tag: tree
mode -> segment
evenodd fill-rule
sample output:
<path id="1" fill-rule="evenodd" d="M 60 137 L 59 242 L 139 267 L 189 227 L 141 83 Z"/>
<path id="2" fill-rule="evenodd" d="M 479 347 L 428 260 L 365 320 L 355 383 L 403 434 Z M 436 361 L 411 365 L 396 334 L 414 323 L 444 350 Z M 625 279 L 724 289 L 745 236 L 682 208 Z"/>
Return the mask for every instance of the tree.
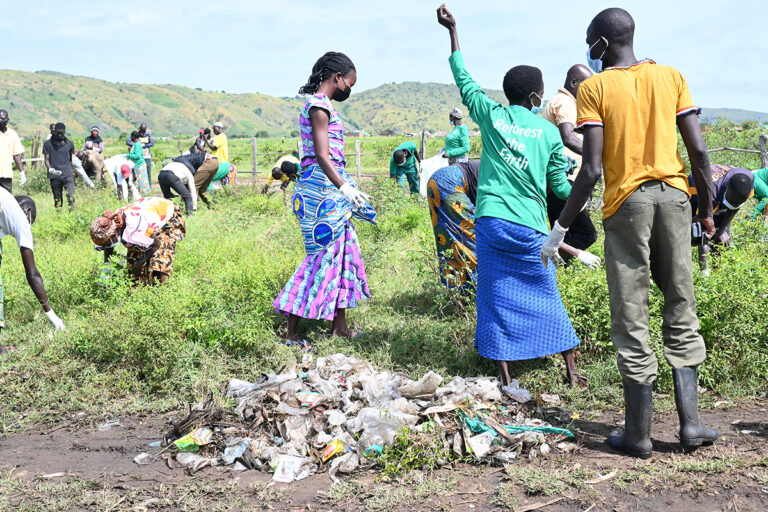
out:
<path id="1" fill-rule="evenodd" d="M 255 137 L 258 138 L 268 138 L 269 136 L 268 132 L 266 130 L 263 130 L 256 132 Z"/>
<path id="2" fill-rule="evenodd" d="M 290 137 L 298 137 L 300 134 L 301 133 L 297 130 L 294 130 L 290 132 Z"/>

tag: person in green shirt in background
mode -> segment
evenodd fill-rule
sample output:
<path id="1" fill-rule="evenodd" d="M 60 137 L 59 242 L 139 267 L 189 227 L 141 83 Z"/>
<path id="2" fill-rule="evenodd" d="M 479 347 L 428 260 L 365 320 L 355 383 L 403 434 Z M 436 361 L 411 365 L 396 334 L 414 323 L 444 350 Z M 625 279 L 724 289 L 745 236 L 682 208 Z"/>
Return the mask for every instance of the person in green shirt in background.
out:
<path id="1" fill-rule="evenodd" d="M 390 177 L 404 188 L 407 179 L 411 194 L 419 194 L 419 180 L 418 165 L 421 161 L 421 157 L 418 152 L 416 144 L 409 141 L 403 143 L 396 148 L 393 153 L 390 162 Z"/>
<path id="2" fill-rule="evenodd" d="M 449 123 L 454 126 L 453 130 L 445 137 L 445 155 L 448 159 L 450 165 L 461 162 L 468 162 L 467 154 L 470 149 L 470 142 L 469 133 L 467 127 L 462 124 L 463 113 L 457 106 L 449 114 Z"/>
<path id="3" fill-rule="evenodd" d="M 464 104 L 482 132 L 483 142 L 479 171 L 475 217 L 475 236 L 477 260 L 477 321 L 475 345 L 480 355 L 496 362 L 503 391 L 514 395 L 515 387 L 509 372 L 509 363 L 561 353 L 566 363 L 566 371 L 572 385 L 586 387 L 587 381 L 576 371 L 575 348 L 580 344 L 558 291 L 555 268 L 540 259 L 540 250 L 548 232 L 546 205 L 546 191 L 548 185 L 559 198 L 566 199 L 572 187 L 566 178 L 567 162 L 563 153 L 563 144 L 557 127 L 537 115 L 541 108 L 544 86 L 541 71 L 533 66 L 515 66 L 504 77 L 503 88 L 510 105 L 503 106 L 487 96 L 466 70 L 459 44 L 455 20 L 444 4 L 437 9 L 438 23 L 448 29 L 451 43 L 450 66 Z M 433 196 L 432 203 L 441 202 L 443 197 Z"/>
<path id="4" fill-rule="evenodd" d="M 768 209 L 766 208 L 768 205 L 768 168 L 765 168 L 754 171 L 754 197 L 759 201 L 757 206 L 752 211 L 748 216 L 753 219 L 762 216 L 768 221 Z"/>
<path id="5" fill-rule="evenodd" d="M 135 178 L 135 182 L 141 195 L 145 197 L 149 195 L 151 191 L 144 152 L 143 144 L 139 140 L 140 137 L 138 132 L 135 131 L 131 133 L 130 140 L 133 144 L 130 151 L 126 156 L 127 159 L 134 163 L 133 171 Z"/>

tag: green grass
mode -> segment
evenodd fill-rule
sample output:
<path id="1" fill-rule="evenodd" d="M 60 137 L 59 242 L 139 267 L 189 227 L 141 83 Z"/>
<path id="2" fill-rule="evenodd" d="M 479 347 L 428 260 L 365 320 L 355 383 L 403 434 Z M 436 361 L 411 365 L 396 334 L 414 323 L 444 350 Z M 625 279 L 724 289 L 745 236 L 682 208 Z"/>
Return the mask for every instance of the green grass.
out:
<path id="1" fill-rule="evenodd" d="M 107 191 L 90 191 L 79 185 L 77 210 L 54 212 L 49 190 L 32 193 L 38 204 L 38 220 L 33 227 L 37 260 L 54 308 L 69 326 L 65 333 L 52 333 L 24 277 L 19 255 L 11 238 L 6 240 L 2 270 L 7 328 L 2 333 L 4 345 L 15 345 L 19 350 L 0 360 L 0 422 L 4 431 L 17 430 L 27 422 L 58 418 L 70 411 L 121 413 L 164 410 L 217 390 L 230 377 L 249 379 L 301 357 L 299 353 L 278 343 L 285 320 L 274 313 L 270 304 L 304 256 L 299 230 L 278 194 L 266 198 L 242 186 L 234 196 L 219 194 L 216 210 L 203 209 L 187 221 L 187 238 L 178 246 L 174 274 L 166 286 L 130 289 L 127 278 L 116 278 L 109 289 L 95 285 L 102 264 L 87 234 L 90 223 L 104 209 L 119 206 Z M 375 364 L 419 377 L 430 369 L 447 376 L 493 375 L 496 369 L 474 350 L 474 301 L 440 286 L 435 263 L 434 240 L 424 200 L 404 197 L 388 179 L 381 177 L 362 186 L 375 196 L 380 224 L 356 223 L 373 295 L 349 315 L 352 327 L 364 334 L 357 340 L 332 338 L 325 322 L 302 322 L 301 334 L 313 341 L 317 355 L 341 351 L 362 356 Z M 765 336 L 764 313 L 768 307 L 768 257 L 765 226 L 738 217 L 733 226 L 733 247 L 719 259 L 719 267 L 708 280 L 695 273 L 696 299 L 710 358 L 700 367 L 702 385 L 734 402 L 765 398 L 764 375 L 768 374 L 768 340 Z M 591 381 L 586 393 L 571 390 L 565 383 L 563 362 L 558 357 L 522 362 L 512 371 L 529 390 L 559 393 L 574 412 L 586 413 L 622 403 L 620 383 L 610 338 L 610 320 L 605 273 L 576 266 L 558 271 L 560 291 L 582 343 L 580 365 Z M 651 348 L 663 362 L 660 292 L 651 287 Z M 383 170 L 390 147 L 399 139 L 371 138 L 370 158 Z M 671 392 L 670 367 L 661 362 L 657 390 Z M 269 149 L 290 148 L 289 141 L 268 140 Z M 155 155 L 169 155 L 173 143 L 162 142 Z M 602 257 L 602 240 L 591 249 Z M 112 142 L 107 151 L 116 151 L 120 146 Z M 246 141 L 233 140 L 233 149 Z"/>

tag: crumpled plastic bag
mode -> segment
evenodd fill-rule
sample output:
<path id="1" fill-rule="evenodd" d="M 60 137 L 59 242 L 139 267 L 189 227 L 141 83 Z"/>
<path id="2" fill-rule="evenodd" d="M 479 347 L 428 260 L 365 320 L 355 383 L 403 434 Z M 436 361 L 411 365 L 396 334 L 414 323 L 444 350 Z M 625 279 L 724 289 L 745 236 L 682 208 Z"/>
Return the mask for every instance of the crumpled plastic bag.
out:
<path id="1" fill-rule="evenodd" d="M 430 398 L 434 396 L 443 378 L 433 371 L 430 371 L 418 381 L 401 386 L 398 390 L 402 396 L 409 399 L 420 398 Z"/>
<path id="2" fill-rule="evenodd" d="M 350 452 L 333 460 L 329 472 L 329 476 L 334 483 L 340 483 L 340 480 L 335 476 L 339 473 L 350 473 L 356 469 L 359 465 L 359 456 L 354 452 Z"/>
<path id="3" fill-rule="evenodd" d="M 180 465 L 184 466 L 189 474 L 193 474 L 207 466 L 214 466 L 218 464 L 217 459 L 213 458 L 204 457 L 196 453 L 188 452 L 181 452 L 176 454 L 176 460 Z"/>
<path id="4" fill-rule="evenodd" d="M 235 438 L 228 443 L 221 457 L 222 462 L 227 465 L 234 463 L 235 459 L 240 458 L 249 447 L 251 442 L 251 438 L 242 438 L 244 439 Z"/>

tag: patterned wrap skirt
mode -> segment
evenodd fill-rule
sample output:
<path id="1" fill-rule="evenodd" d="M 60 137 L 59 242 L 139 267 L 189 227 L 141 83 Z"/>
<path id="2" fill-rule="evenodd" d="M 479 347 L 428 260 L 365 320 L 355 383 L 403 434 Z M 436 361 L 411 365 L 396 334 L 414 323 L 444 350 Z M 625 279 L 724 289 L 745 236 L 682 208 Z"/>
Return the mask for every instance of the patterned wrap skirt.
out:
<path id="1" fill-rule="evenodd" d="M 174 213 L 168 221 L 156 234 L 159 241 L 159 248 L 147 260 L 145 251 L 141 248 L 133 246 L 127 249 L 126 263 L 132 268 L 135 263 L 143 261 L 140 271 L 134 276 L 146 285 L 152 282 L 154 273 L 160 273 L 170 275 L 172 271 L 176 243 L 183 240 L 185 236 L 185 218 L 177 207 Z"/>
<path id="2" fill-rule="evenodd" d="M 499 218 L 483 217 L 475 221 L 477 241 L 478 275 L 477 294 L 477 323 L 475 345 L 480 355 L 491 360 L 511 361 L 531 359 L 561 352 L 575 347 L 580 343 L 568 316 L 558 290 L 554 265 L 550 265 L 545 270 L 540 258 L 540 250 L 546 236 L 531 228 Z"/>
<path id="3" fill-rule="evenodd" d="M 351 222 L 347 220 L 341 234 L 330 246 L 317 253 L 308 254 L 273 303 L 273 307 L 280 313 L 287 315 L 294 314 L 304 318 L 332 320 L 335 316 L 338 309 L 355 308 L 359 301 L 370 297 L 365 268 L 355 230 Z"/>
<path id="4" fill-rule="evenodd" d="M 438 259 L 442 282 L 449 287 L 474 287 L 476 283 L 476 270 L 477 265 L 474 216 L 475 206 L 466 193 L 466 186 L 461 168 L 454 165 L 438 169 L 430 178 L 427 185 L 427 196 L 436 243 Z"/>
<path id="5" fill-rule="evenodd" d="M 139 192 L 142 196 L 146 197 L 150 195 L 151 191 L 150 182 L 149 184 L 148 175 L 146 161 L 142 161 L 134 166 L 133 171 L 135 178 L 135 182 L 137 186 Z"/>

